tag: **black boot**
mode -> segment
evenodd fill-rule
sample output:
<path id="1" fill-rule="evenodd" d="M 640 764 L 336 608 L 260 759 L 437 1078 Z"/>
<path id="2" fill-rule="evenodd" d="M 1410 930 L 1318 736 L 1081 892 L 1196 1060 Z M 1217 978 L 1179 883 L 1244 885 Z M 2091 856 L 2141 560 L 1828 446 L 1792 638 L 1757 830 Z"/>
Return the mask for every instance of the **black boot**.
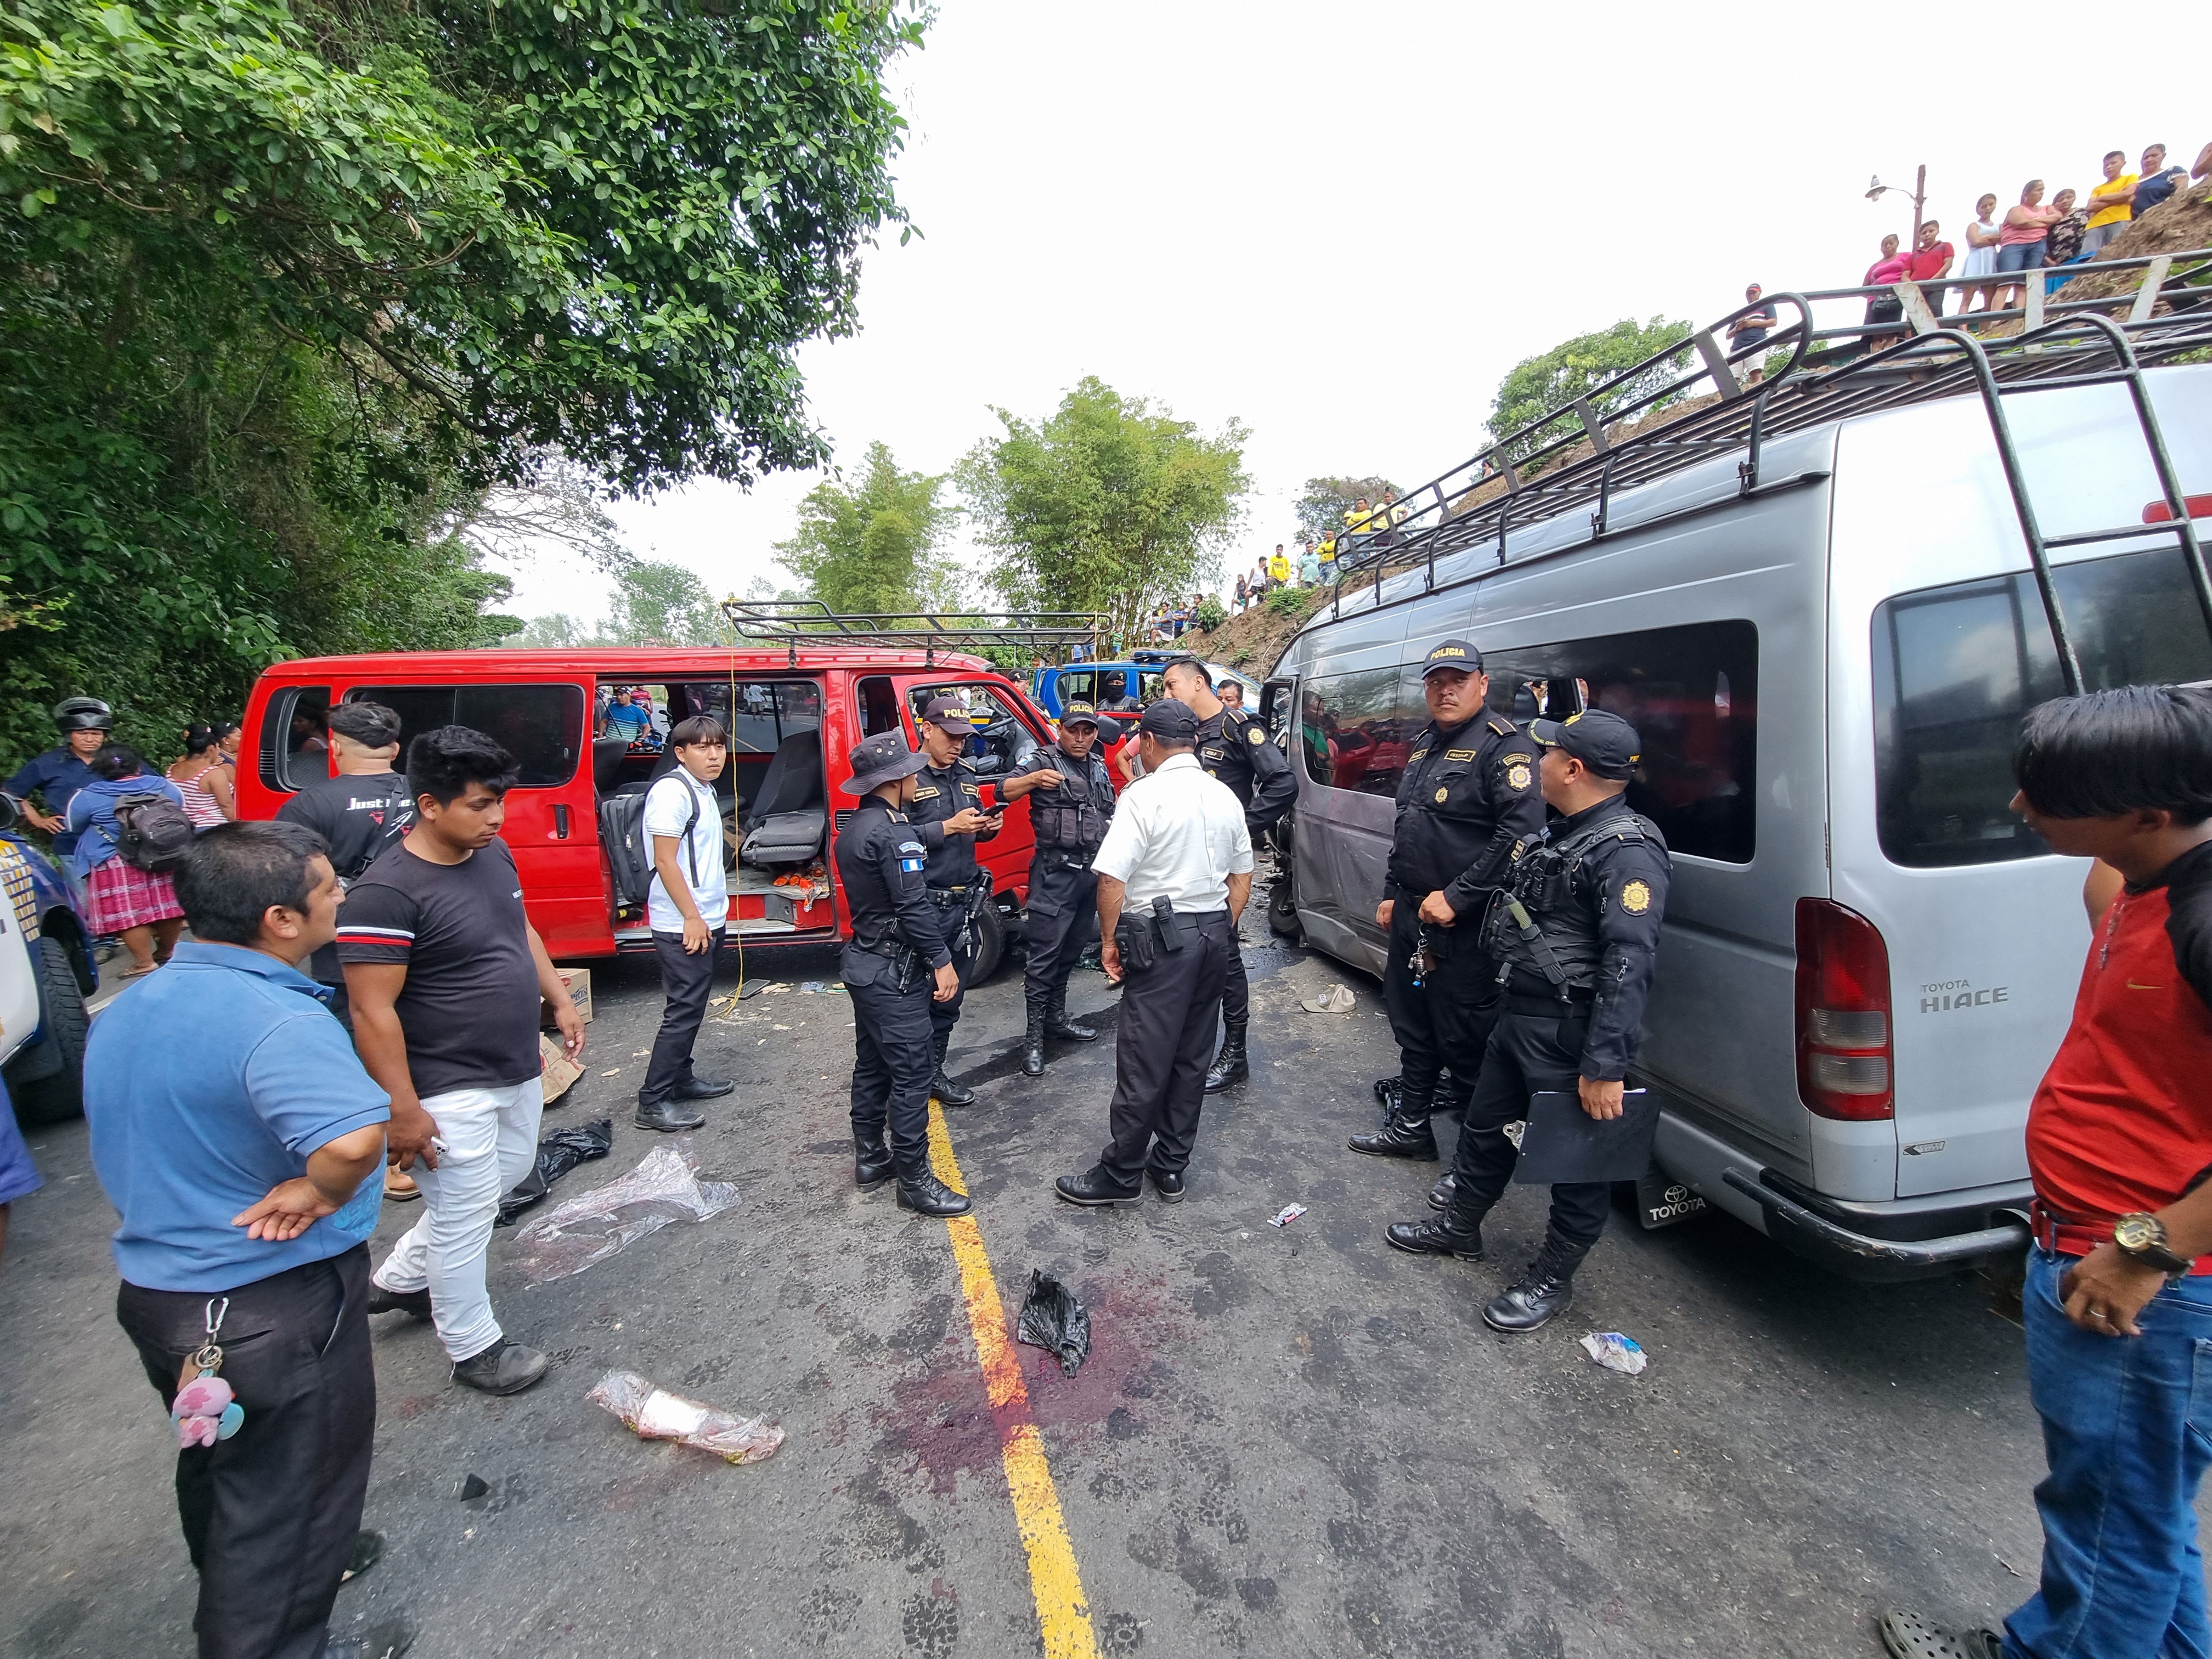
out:
<path id="1" fill-rule="evenodd" d="M 1032 1007 L 1029 1012 L 1022 1057 L 1022 1071 L 1029 1077 L 1041 1076 L 1045 1067 L 1044 1042 L 1047 1029 L 1047 1016 Z"/>
<path id="2" fill-rule="evenodd" d="M 1482 1309 L 1482 1319 L 1491 1328 L 1510 1334 L 1534 1331 L 1571 1307 L 1572 1301 L 1571 1279 L 1534 1266 L 1522 1279 Z"/>
<path id="3" fill-rule="evenodd" d="M 966 1213 L 972 1208 L 972 1200 L 940 1182 L 925 1164 L 910 1172 L 900 1171 L 896 1188 L 896 1206 L 933 1218 L 947 1218 Z"/>
<path id="4" fill-rule="evenodd" d="M 1435 1221 L 1393 1224 L 1386 1229 L 1386 1242 L 1393 1248 L 1409 1253 L 1447 1255 L 1463 1261 L 1478 1261 L 1484 1260 L 1484 1249 L 1479 1227 L 1470 1231 L 1456 1230 L 1449 1215 Z"/>
<path id="5" fill-rule="evenodd" d="M 1215 1092 L 1249 1078 L 1249 1073 L 1246 1050 L 1246 1021 L 1225 1021 L 1223 1046 L 1204 1079 L 1204 1092 Z"/>
<path id="6" fill-rule="evenodd" d="M 933 1041 L 935 1070 L 929 1085 L 929 1092 L 941 1106 L 951 1108 L 964 1107 L 973 1103 L 976 1097 L 972 1091 L 951 1082 L 945 1074 L 945 1063 L 951 1035 L 948 1030 L 934 1034 Z"/>
<path id="7" fill-rule="evenodd" d="M 884 1129 L 879 1127 L 870 1135 L 855 1132 L 854 1139 L 855 1158 L 854 1167 L 856 1184 L 862 1192 L 872 1190 L 891 1179 L 896 1172 L 895 1164 L 887 1145 Z"/>
<path id="8" fill-rule="evenodd" d="M 1098 1034 L 1095 1027 L 1074 1021 L 1068 1015 L 1066 1006 L 1066 991 L 1064 986 L 1056 991 L 1047 1008 L 1043 1030 L 1047 1036 L 1081 1042 L 1095 1041 Z"/>
<path id="9" fill-rule="evenodd" d="M 1399 1094 L 1396 1111 L 1378 1133 L 1352 1137 L 1347 1145 L 1354 1152 L 1382 1157 L 1433 1161 L 1440 1155 L 1431 1123 L 1431 1100 L 1428 1091 L 1405 1085 Z"/>

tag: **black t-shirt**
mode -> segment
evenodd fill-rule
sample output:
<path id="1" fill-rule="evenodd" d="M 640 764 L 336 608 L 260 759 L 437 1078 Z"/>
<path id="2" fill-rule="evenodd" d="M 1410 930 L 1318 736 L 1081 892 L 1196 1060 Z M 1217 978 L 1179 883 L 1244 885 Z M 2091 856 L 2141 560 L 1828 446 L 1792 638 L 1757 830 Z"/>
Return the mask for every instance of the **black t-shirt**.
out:
<path id="1" fill-rule="evenodd" d="M 542 995 L 528 939 L 521 885 L 511 851 L 497 839 L 458 865 L 441 865 L 416 855 L 404 843 L 392 847 L 353 884 L 340 911 L 337 942 L 343 963 L 404 964 L 409 972 L 395 1007 L 404 1031 L 411 1079 L 421 1098 L 464 1088 L 506 1088 L 538 1077 Z"/>
<path id="2" fill-rule="evenodd" d="M 304 787 L 277 811 L 277 821 L 300 823 L 319 833 L 330 846 L 332 866 L 340 878 L 349 883 L 362 875 L 414 822 L 416 810 L 404 776 L 396 772 L 340 776 L 315 781 Z"/>

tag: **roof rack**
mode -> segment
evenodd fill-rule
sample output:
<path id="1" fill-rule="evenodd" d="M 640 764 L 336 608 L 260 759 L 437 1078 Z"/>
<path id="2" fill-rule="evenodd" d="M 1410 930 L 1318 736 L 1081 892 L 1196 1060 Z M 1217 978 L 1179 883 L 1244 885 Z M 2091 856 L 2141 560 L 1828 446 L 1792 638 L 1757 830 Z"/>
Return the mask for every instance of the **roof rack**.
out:
<path id="1" fill-rule="evenodd" d="M 2021 321 L 2021 334 L 1991 340 L 1970 335 L 1930 311 L 1922 289 L 1996 286 L 1990 278 L 1768 295 L 1496 441 L 1472 459 L 1407 494 L 1403 519 L 1368 536 L 1340 535 L 1339 544 L 1367 543 L 1348 563 L 1340 551 L 1331 620 L 1346 613 L 1345 577 L 1370 574 L 1373 610 L 1476 580 L 1479 571 L 1437 581 L 1437 559 L 1494 544 L 1498 566 L 1510 562 L 1510 531 L 1549 522 L 1577 508 L 1589 510 L 1591 544 L 1606 538 L 1613 495 L 1723 455 L 1745 451 L 1735 495 L 1679 510 L 1678 517 L 1820 481 L 1826 472 L 1762 477 L 1761 446 L 1777 436 L 1876 411 L 1953 397 L 1979 395 L 1989 417 L 2070 694 L 2081 690 L 2080 670 L 2045 557 L 2048 548 L 2126 537 L 2173 536 L 2185 550 L 2200 606 L 2212 626 L 2212 583 L 2140 370 L 2212 346 L 2212 250 L 2086 264 L 2077 276 L 2141 270 L 2135 292 L 2046 304 L 2044 271 L 2021 273 L 2027 302 L 2021 309 L 1972 313 L 1975 325 Z M 2039 531 L 2002 404 L 2008 396 L 2100 384 L 2124 385 L 2172 517 L 2166 521 L 2045 539 Z M 1790 317 L 1759 343 L 1729 351 L 1721 342 L 1729 325 L 1757 312 Z M 1866 303 L 1864 320 L 1819 327 L 1813 304 L 1844 300 Z M 1789 358 L 1756 386 L 1741 385 L 1737 374 L 1787 349 Z M 1386 600 L 1385 577 L 1425 568 L 1421 586 Z M 1681 368 L 1694 353 L 1696 371 L 1652 385 L 1662 370 Z M 1712 400 L 1674 416 L 1663 411 L 1700 395 Z M 2160 299 L 2175 309 L 2154 317 Z M 2102 313 L 2124 307 L 2123 322 Z"/>
<path id="2" fill-rule="evenodd" d="M 1085 612 L 839 613 L 817 600 L 731 600 L 720 607 L 737 633 L 744 638 L 787 641 L 793 667 L 799 643 L 842 643 L 923 650 L 926 665 L 933 666 L 937 650 L 1009 648 L 1053 651 L 1085 647 L 1096 654 L 1106 623 L 1103 614 Z"/>

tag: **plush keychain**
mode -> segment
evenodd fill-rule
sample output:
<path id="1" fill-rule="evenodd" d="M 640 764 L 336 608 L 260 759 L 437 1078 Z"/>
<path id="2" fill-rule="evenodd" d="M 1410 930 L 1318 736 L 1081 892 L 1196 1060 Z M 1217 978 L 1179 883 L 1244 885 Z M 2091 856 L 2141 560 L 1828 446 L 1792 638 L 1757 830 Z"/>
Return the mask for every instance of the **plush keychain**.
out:
<path id="1" fill-rule="evenodd" d="M 185 1360 L 170 1413 L 180 1449 L 210 1445 L 233 1437 L 243 1423 L 243 1408 L 235 1401 L 231 1386 L 216 1374 L 224 1356 L 216 1339 L 228 1308 L 228 1297 L 210 1298 L 206 1308 L 206 1342 Z"/>

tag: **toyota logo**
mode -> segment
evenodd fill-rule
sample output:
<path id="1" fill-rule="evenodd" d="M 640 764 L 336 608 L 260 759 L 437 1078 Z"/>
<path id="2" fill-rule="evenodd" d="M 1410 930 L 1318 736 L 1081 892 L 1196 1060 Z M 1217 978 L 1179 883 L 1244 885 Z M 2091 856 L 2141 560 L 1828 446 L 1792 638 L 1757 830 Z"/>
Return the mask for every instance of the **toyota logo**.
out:
<path id="1" fill-rule="evenodd" d="M 1669 1205 L 1680 1204 L 1691 1196 L 1690 1188 L 1680 1183 L 1668 1186 L 1663 1195 L 1663 1202 Z"/>

